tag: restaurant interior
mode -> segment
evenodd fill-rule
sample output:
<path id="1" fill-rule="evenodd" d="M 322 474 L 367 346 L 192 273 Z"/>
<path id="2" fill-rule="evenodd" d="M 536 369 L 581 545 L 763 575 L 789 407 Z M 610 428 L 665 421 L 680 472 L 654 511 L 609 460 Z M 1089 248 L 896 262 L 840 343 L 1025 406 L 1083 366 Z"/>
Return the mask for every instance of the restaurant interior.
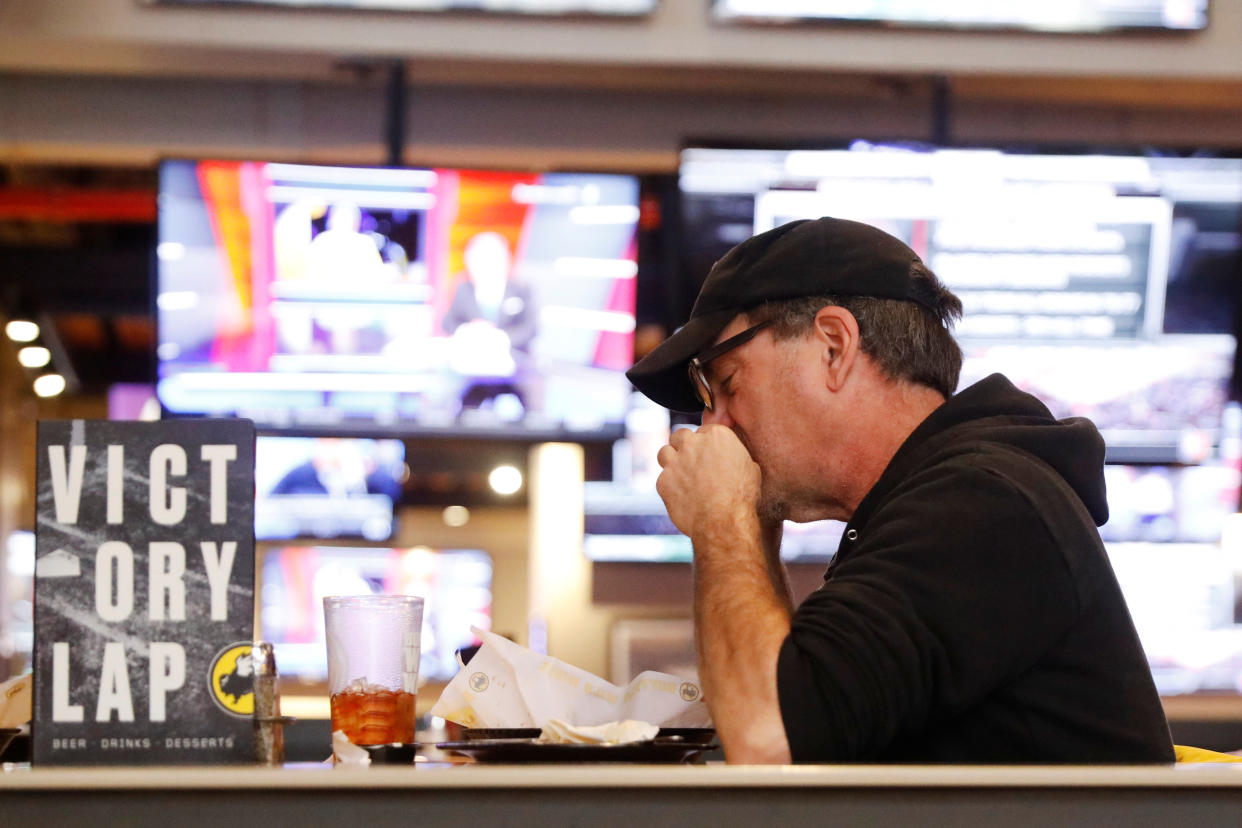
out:
<path id="1" fill-rule="evenodd" d="M 36 421 L 242 415 L 256 421 L 256 637 L 275 643 L 290 758 L 323 760 L 329 740 L 321 597 L 335 592 L 406 592 L 425 596 L 420 727 L 443 729 L 427 712 L 483 628 L 622 685 L 644 669 L 694 675 L 690 551 L 655 495 L 656 450 L 691 418 L 654 407 L 630 388 L 623 371 L 683 322 L 710 264 L 740 239 L 795 218 L 832 214 L 868 220 L 907 238 L 965 301 L 963 385 L 998 370 L 1041 397 L 1058 416 L 1090 416 L 1106 436 L 1110 521 L 1101 529 L 1179 743 L 1226 751 L 1242 749 L 1242 380 L 1234 363 L 1242 294 L 1242 5 L 1228 0 L 1048 3 L 1009 18 L 999 4 L 963 3 L 976 17 L 933 3 L 847 3 L 858 19 L 825 15 L 821 3 L 657 0 L 489 2 L 252 2 L 248 0 L 12 0 L 0 4 L 0 316 L 10 332 L 0 343 L 0 681 L 32 669 Z M 460 287 L 489 267 L 520 276 L 529 328 L 499 346 L 455 316 Z M 838 544 L 841 524 L 787 525 L 784 555 L 797 595 L 813 591 Z"/>

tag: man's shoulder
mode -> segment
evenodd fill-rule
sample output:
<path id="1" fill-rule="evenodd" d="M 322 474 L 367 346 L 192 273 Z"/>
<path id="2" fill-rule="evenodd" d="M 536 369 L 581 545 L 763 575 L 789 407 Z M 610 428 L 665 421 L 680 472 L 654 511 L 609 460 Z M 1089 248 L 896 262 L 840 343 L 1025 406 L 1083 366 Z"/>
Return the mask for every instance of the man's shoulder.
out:
<path id="1" fill-rule="evenodd" d="M 895 487 L 894 494 L 913 489 L 917 490 L 939 479 L 943 485 L 953 481 L 962 486 L 985 483 L 1012 488 L 1015 494 L 1034 488 L 1066 489 L 1069 485 L 1046 460 L 1033 453 L 1007 443 L 983 439 L 964 439 L 944 442 L 930 450 L 921 463 L 915 468 Z"/>

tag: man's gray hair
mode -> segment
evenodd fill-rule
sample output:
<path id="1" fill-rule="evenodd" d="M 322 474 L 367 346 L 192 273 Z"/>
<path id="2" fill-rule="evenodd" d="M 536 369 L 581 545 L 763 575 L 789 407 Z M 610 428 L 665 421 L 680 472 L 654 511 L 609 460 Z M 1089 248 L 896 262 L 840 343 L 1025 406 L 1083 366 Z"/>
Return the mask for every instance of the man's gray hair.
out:
<path id="1" fill-rule="evenodd" d="M 849 311 L 858 322 L 862 351 L 875 362 L 886 376 L 930 387 L 948 398 L 956 391 L 963 359 L 961 350 L 951 333 L 953 322 L 961 317 L 962 307 L 960 300 L 939 281 L 929 269 L 919 268 L 915 277 L 926 280 L 927 293 L 934 297 L 935 312 L 923 305 L 911 301 L 863 296 L 820 295 L 765 303 L 748 311 L 747 316 L 753 322 L 769 320 L 774 339 L 788 339 L 804 335 L 809 330 L 818 311 L 828 305 L 839 306 Z"/>

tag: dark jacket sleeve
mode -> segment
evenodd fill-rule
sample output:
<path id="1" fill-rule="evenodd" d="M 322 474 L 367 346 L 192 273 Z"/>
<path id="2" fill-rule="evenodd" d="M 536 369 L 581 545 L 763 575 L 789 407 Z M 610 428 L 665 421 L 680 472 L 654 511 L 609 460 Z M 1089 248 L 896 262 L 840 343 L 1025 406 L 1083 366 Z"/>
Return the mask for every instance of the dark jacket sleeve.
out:
<path id="1" fill-rule="evenodd" d="M 1073 572 L 1028 496 L 1000 468 L 986 459 L 964 457 L 912 476 L 870 518 L 857 539 L 844 545 L 826 583 L 797 608 L 778 660 L 778 688 L 781 711 L 794 761 L 848 761 L 874 759 L 896 740 L 956 717 L 1030 667 L 1070 628 L 1081 609 Z"/>

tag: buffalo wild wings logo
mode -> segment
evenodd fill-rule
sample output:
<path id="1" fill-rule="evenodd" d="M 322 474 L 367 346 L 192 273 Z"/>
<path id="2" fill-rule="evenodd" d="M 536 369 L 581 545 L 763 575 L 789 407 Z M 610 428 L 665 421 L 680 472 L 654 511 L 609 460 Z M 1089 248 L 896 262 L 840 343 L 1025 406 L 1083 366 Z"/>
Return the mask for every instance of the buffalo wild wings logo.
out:
<path id="1" fill-rule="evenodd" d="M 489 678 L 484 672 L 475 672 L 469 678 L 469 685 L 470 689 L 477 693 L 482 693 L 489 687 Z"/>
<path id="2" fill-rule="evenodd" d="M 212 661 L 208 674 L 208 679 L 212 698 L 220 708 L 231 714 L 239 716 L 252 716 L 254 711 L 252 643 L 247 641 L 230 644 L 220 651 Z"/>
<path id="3" fill-rule="evenodd" d="M 683 701 L 690 702 L 697 701 L 700 697 L 700 691 L 698 686 L 691 682 L 683 682 L 679 688 L 679 694 Z"/>

